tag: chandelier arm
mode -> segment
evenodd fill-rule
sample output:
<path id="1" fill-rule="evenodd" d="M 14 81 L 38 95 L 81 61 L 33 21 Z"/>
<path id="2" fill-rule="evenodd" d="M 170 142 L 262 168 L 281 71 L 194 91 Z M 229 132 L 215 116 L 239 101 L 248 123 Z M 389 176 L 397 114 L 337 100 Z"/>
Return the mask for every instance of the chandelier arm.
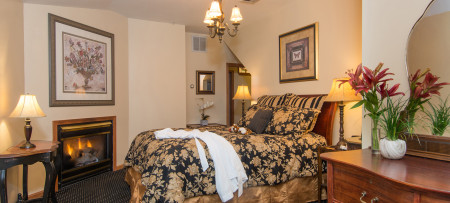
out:
<path id="1" fill-rule="evenodd" d="M 209 30 L 209 35 L 211 38 L 215 38 L 216 34 L 217 34 L 216 29 L 215 29 L 212 27 L 210 27 Z"/>
<path id="2" fill-rule="evenodd" d="M 232 37 L 236 36 L 238 31 L 237 26 L 238 28 L 238 25 L 234 25 L 234 27 L 231 32 L 230 30 L 231 30 L 228 25 L 229 24 L 225 23 L 225 26 L 227 30 L 227 33 Z"/>

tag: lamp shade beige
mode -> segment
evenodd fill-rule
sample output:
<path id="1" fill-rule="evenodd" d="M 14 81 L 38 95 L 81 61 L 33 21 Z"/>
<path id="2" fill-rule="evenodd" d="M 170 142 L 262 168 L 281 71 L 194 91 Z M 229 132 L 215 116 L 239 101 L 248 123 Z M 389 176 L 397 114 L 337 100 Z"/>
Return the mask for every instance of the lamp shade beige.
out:
<path id="1" fill-rule="evenodd" d="M 212 24 L 214 22 L 211 17 L 210 15 L 210 11 L 208 10 L 207 9 L 206 14 L 204 19 L 204 23 L 208 24 Z"/>
<path id="2" fill-rule="evenodd" d="M 216 18 L 221 16 L 222 15 L 221 6 L 219 2 L 220 1 L 214 0 L 211 4 L 211 6 L 209 10 L 210 12 L 209 16 L 212 18 Z"/>
<path id="3" fill-rule="evenodd" d="M 351 85 L 347 82 L 340 85 L 342 83 L 338 80 L 345 80 L 350 78 L 338 78 L 333 80 L 333 83 L 330 91 L 325 101 L 334 102 L 341 102 L 358 101 L 362 99 L 361 95 L 358 92 L 358 94 L 352 89 Z"/>
<path id="4" fill-rule="evenodd" d="M 232 21 L 235 23 L 239 23 L 243 19 L 241 13 L 240 14 L 240 9 L 236 6 L 232 9 L 232 13 L 230 19 Z"/>
<path id="5" fill-rule="evenodd" d="M 44 117 L 46 116 L 44 112 L 41 109 L 36 99 L 35 95 L 25 94 L 27 95 L 21 95 L 17 105 L 14 110 L 10 115 L 10 117 L 30 118 L 31 117 Z"/>
<path id="6" fill-rule="evenodd" d="M 251 100 L 252 98 L 249 92 L 248 87 L 248 86 L 241 85 L 243 86 L 238 86 L 237 92 L 236 93 L 234 97 L 233 98 L 234 100 L 238 99 L 245 100 Z"/>

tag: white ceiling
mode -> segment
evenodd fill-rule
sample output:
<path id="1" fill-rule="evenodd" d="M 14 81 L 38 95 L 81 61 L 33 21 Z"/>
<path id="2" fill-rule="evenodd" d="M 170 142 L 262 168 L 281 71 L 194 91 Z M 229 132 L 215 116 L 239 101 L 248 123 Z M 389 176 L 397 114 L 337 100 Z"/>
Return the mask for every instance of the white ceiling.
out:
<path id="1" fill-rule="evenodd" d="M 209 7 L 212 0 L 22 0 L 26 3 L 41 4 L 61 6 L 111 10 L 127 17 L 146 20 L 179 24 L 186 25 L 186 32 L 207 33 L 208 30 L 203 22 L 204 15 Z M 291 0 L 261 0 L 254 4 L 243 2 L 240 0 L 223 0 L 223 8 L 226 19 L 225 21 L 228 22 L 232 7 L 236 5 L 240 8 L 244 19 L 242 23 L 243 24 L 256 20 L 260 15 L 268 12 L 272 9 L 279 7 L 285 2 Z"/>

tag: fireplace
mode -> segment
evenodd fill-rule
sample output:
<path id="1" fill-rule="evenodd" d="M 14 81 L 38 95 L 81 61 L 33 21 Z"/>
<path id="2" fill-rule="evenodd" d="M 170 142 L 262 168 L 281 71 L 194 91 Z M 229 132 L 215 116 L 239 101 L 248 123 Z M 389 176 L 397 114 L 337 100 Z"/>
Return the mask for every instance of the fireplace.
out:
<path id="1" fill-rule="evenodd" d="M 61 187 L 74 183 L 89 177 L 113 170 L 114 162 L 114 135 L 115 117 L 103 117 L 99 118 L 77 119 L 73 120 L 57 121 L 53 122 L 55 137 L 60 143 L 58 160 L 55 161 L 58 174 L 58 186 Z"/>

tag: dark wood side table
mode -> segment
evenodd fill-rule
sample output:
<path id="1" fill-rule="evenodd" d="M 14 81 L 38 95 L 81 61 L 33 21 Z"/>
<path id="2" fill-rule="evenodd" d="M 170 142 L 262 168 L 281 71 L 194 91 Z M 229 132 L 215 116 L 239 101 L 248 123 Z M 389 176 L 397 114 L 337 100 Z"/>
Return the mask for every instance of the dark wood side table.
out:
<path id="1" fill-rule="evenodd" d="M 227 127 L 227 125 L 215 123 L 209 123 L 208 125 L 204 126 L 203 126 L 199 124 L 187 124 L 186 127 L 190 129 L 204 128 L 208 127 L 209 129 L 210 127 L 217 128 Z"/>
<path id="2" fill-rule="evenodd" d="M 56 198 L 55 189 L 56 172 L 55 167 L 54 161 L 57 154 L 57 149 L 60 142 L 54 141 L 43 141 L 35 140 L 31 142 L 37 146 L 31 149 L 21 149 L 20 146 L 26 141 L 23 141 L 17 145 L 10 148 L 0 154 L 0 181 L 1 203 L 7 203 L 6 176 L 6 169 L 18 165 L 23 165 L 23 199 L 21 199 L 19 194 L 19 202 L 26 202 L 28 199 L 28 166 L 37 162 L 42 162 L 45 168 L 46 172 L 46 177 L 43 198 L 42 202 L 48 202 L 50 197 L 52 202 L 57 202 Z"/>

